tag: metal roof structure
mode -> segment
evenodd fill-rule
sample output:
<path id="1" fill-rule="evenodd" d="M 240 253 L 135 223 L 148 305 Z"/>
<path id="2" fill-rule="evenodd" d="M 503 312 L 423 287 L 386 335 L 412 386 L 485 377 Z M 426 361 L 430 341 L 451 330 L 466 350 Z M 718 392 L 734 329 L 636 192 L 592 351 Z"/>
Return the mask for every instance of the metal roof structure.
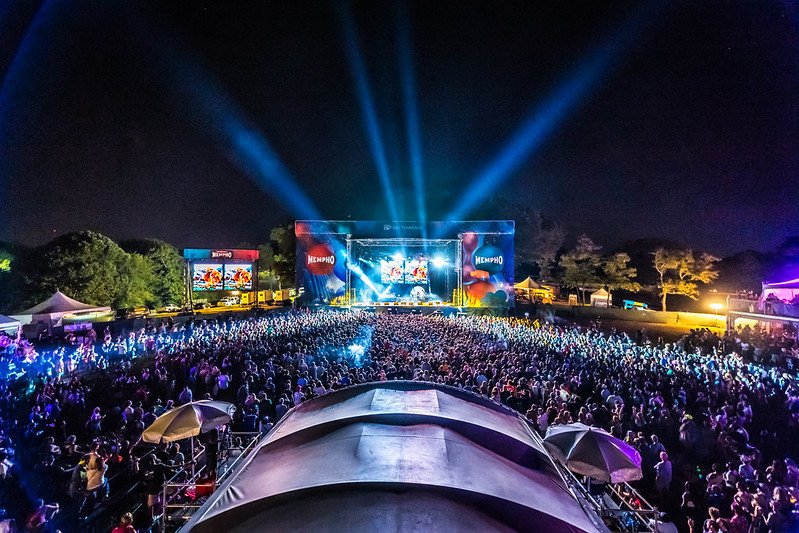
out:
<path id="1" fill-rule="evenodd" d="M 310 530 L 365 531 L 523 531 L 592 532 L 604 530 L 596 516 L 586 512 L 567 487 L 539 438 L 520 414 L 480 396 L 454 388 L 422 382 L 396 381 L 354 386 L 304 402 L 286 414 L 241 465 L 200 508 L 182 531 L 197 533 Z"/>

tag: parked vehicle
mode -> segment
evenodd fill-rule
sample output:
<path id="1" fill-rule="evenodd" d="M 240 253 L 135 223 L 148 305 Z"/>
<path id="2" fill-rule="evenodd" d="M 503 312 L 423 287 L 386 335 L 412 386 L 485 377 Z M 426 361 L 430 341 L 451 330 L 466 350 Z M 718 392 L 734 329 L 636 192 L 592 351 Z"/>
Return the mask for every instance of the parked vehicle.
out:
<path id="1" fill-rule="evenodd" d="M 181 311 L 182 308 L 180 306 L 173 304 L 167 304 L 159 311 L 162 312 L 169 313 L 173 312 L 177 312 Z"/>
<path id="2" fill-rule="evenodd" d="M 240 301 L 239 297 L 233 296 L 228 296 L 223 298 L 217 304 L 218 306 L 222 306 L 226 307 L 239 305 Z"/>
<path id="3" fill-rule="evenodd" d="M 125 308 L 117 310 L 116 317 L 118 319 L 127 319 L 146 318 L 150 312 L 148 308 L 144 306 L 136 306 L 138 307 Z"/>
<path id="4" fill-rule="evenodd" d="M 283 289 L 281 290 L 273 291 L 273 296 L 274 304 L 283 306 L 287 305 L 290 301 L 290 289 Z"/>

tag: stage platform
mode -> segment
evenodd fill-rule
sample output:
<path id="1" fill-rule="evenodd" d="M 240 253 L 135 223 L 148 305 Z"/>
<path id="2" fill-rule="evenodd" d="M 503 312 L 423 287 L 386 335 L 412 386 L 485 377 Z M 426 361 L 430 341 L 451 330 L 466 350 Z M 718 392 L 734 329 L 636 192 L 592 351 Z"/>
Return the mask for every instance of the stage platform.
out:
<path id="1" fill-rule="evenodd" d="M 365 303 L 360 303 L 348 306 L 341 306 L 352 309 L 357 309 L 374 312 L 380 314 L 415 314 L 452 316 L 466 314 L 466 308 L 457 306 L 447 303 L 400 302 L 376 302 L 371 304 Z"/>

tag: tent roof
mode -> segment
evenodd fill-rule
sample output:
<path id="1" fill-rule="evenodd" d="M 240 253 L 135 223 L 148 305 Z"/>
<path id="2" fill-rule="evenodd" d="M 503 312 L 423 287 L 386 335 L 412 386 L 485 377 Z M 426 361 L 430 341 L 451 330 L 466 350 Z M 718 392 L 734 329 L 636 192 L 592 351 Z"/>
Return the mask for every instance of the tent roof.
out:
<path id="1" fill-rule="evenodd" d="M 541 285 L 536 282 L 529 277 L 526 278 L 526 279 L 514 285 L 514 288 L 519 289 L 540 289 Z"/>
<path id="2" fill-rule="evenodd" d="M 762 287 L 763 291 L 770 289 L 799 289 L 799 278 L 795 279 L 781 282 L 771 283 L 763 283 Z"/>
<path id="3" fill-rule="evenodd" d="M 19 325 L 20 323 L 19 321 L 13 318 L 4 315 L 0 315 L 0 326 L 7 325 L 12 325 L 14 324 Z"/>
<path id="4" fill-rule="evenodd" d="M 605 290 L 601 288 L 591 294 L 591 297 L 607 297 L 611 295 Z"/>
<path id="5" fill-rule="evenodd" d="M 352 531 L 406 531 L 521 530 L 536 522 L 542 531 L 595 531 L 599 530 L 564 485 L 540 439 L 518 414 L 476 395 L 453 388 L 418 382 L 393 382 L 358 385 L 304 402 L 288 413 L 197 512 L 183 531 L 198 532 L 272 530 L 291 529 L 301 515 L 304 529 L 329 529 L 332 523 L 337 529 Z"/>
<path id="6" fill-rule="evenodd" d="M 60 313 L 65 314 L 70 313 L 94 311 L 108 311 L 111 307 L 103 306 L 96 306 L 80 302 L 69 297 L 57 290 L 53 295 L 44 301 L 18 314 L 25 315 L 30 315 Z"/>
<path id="7" fill-rule="evenodd" d="M 0 315 L 0 330 L 5 330 L 16 327 L 20 327 L 21 325 L 20 321 L 10 317 L 4 315 Z"/>

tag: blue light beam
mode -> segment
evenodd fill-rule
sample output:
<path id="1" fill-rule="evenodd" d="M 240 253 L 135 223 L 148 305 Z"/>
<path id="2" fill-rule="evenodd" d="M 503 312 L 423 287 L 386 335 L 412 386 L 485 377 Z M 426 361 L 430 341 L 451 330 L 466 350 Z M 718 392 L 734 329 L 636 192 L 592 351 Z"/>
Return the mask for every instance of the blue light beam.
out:
<path id="1" fill-rule="evenodd" d="M 0 158 L 5 164 L 0 165 L 0 191 L 8 191 L 7 185 L 12 174 L 14 146 L 34 112 L 42 99 L 36 97 L 48 88 L 51 78 L 40 74 L 54 68 L 52 54 L 63 47 L 63 33 L 69 30 L 70 13 L 68 4 L 54 0 L 44 0 L 38 7 L 9 59 L 9 63 L 0 81 L 0 131 L 4 132 L 0 139 Z M 13 12 L 21 6 L 13 2 L 0 3 L 0 32 L 11 35 L 10 23 L 15 19 Z M 11 217 L 10 209 L 0 209 L 0 225 L 8 223 L 5 217 Z"/>
<path id="2" fill-rule="evenodd" d="M 556 85 L 546 99 L 529 113 L 522 125 L 504 147 L 464 190 L 470 191 L 450 213 L 445 220 L 460 220 L 465 217 L 494 190 L 506 180 L 524 163 L 534 155 L 566 118 L 584 103 L 591 92 L 607 77 L 642 30 L 644 25 L 653 17 L 656 3 L 652 2 L 639 9 L 616 30 L 591 51 L 561 82 Z"/>
<path id="3" fill-rule="evenodd" d="M 421 134 L 419 123 L 418 107 L 416 93 L 416 81 L 412 51 L 410 25 L 405 3 L 397 1 L 396 19 L 398 56 L 403 97 L 403 105 L 407 126 L 408 145 L 414 194 L 419 221 L 422 229 L 422 238 L 426 238 L 426 209 L 424 191 L 424 183 Z"/>
<path id="4" fill-rule="evenodd" d="M 351 73 L 355 84 L 356 94 L 360 106 L 370 148 L 384 194 L 388 211 L 393 222 L 399 220 L 397 203 L 395 198 L 392 181 L 389 171 L 381 132 L 369 82 L 364 59 L 362 54 L 357 30 L 354 19 L 347 2 L 337 2 L 337 11 L 344 40 L 345 50 Z"/>
<path id="5" fill-rule="evenodd" d="M 248 175 L 261 190 L 279 202 L 290 212 L 302 219 L 322 219 L 320 213 L 306 194 L 297 184 L 292 174 L 257 127 L 249 120 L 234 100 L 197 57 L 175 40 L 166 38 L 163 31 L 159 28 L 156 36 L 145 28 L 138 27 L 141 38 L 139 42 L 146 43 L 146 57 L 154 59 L 156 67 L 166 86 L 176 88 L 176 102 L 181 106 L 188 106 L 187 111 L 201 122 L 201 126 L 219 140 L 232 162 Z"/>

